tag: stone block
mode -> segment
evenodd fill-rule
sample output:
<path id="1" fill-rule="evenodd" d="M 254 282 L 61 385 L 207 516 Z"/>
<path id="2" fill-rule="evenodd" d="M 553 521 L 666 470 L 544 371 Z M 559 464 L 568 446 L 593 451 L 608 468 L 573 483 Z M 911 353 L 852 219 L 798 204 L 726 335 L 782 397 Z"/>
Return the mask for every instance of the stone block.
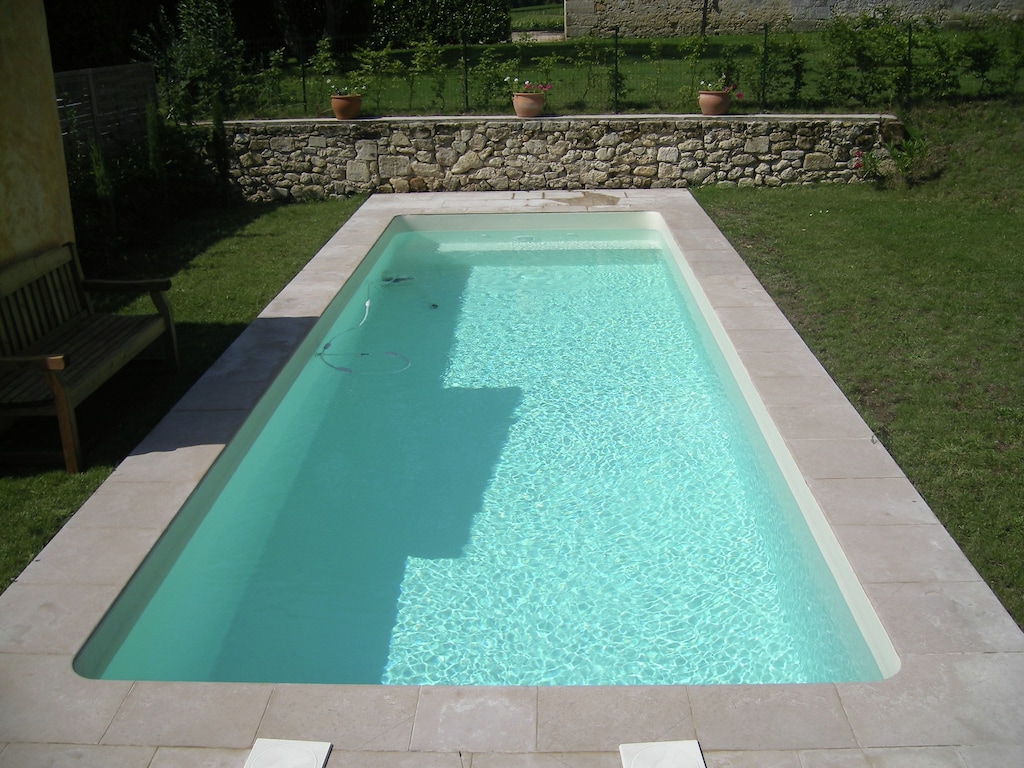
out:
<path id="1" fill-rule="evenodd" d="M 657 160 L 661 163 L 674 163 L 678 162 L 679 156 L 679 150 L 675 147 L 660 147 L 657 151 Z"/>
<path id="2" fill-rule="evenodd" d="M 378 154 L 378 148 L 375 140 L 358 140 L 355 142 L 356 156 L 356 160 L 370 161 L 376 159 Z"/>
<path id="3" fill-rule="evenodd" d="M 410 172 L 416 176 L 421 177 L 439 177 L 443 176 L 443 172 L 440 166 L 436 164 L 413 161 L 410 166 Z"/>
<path id="4" fill-rule="evenodd" d="M 808 171 L 831 170 L 835 168 L 835 162 L 831 156 L 827 154 L 819 152 L 810 152 L 805 157 L 803 163 L 803 168 Z"/>
<path id="5" fill-rule="evenodd" d="M 754 154 L 765 154 L 769 152 L 770 148 L 770 141 L 768 136 L 755 136 L 747 139 L 744 144 L 744 152 Z"/>
<path id="6" fill-rule="evenodd" d="M 349 160 L 346 165 L 346 180 L 354 182 L 366 182 L 370 181 L 371 176 L 369 163 L 362 160 Z"/>
<path id="7" fill-rule="evenodd" d="M 474 151 L 469 151 L 457 160 L 451 168 L 451 172 L 456 175 L 468 173 L 473 170 L 481 168 L 484 164 L 478 153 Z"/>
<path id="8" fill-rule="evenodd" d="M 678 165 L 670 163 L 661 163 L 658 167 L 658 178 L 664 180 L 679 179 L 682 175 L 682 170 Z"/>
<path id="9" fill-rule="evenodd" d="M 380 175 L 385 178 L 403 177 L 409 174 L 411 163 L 408 157 L 400 156 L 383 156 L 378 158 L 378 167 Z"/>

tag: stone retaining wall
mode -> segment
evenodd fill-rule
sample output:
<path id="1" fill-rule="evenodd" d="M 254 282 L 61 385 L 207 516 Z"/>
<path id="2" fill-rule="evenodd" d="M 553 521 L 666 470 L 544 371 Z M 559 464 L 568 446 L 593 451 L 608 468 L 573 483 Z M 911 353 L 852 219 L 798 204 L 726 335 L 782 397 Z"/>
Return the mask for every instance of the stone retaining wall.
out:
<path id="1" fill-rule="evenodd" d="M 857 180 L 855 152 L 875 149 L 901 131 L 901 124 L 892 115 L 752 115 L 711 118 L 692 116 L 597 116 L 522 120 L 517 118 L 389 118 L 362 120 L 239 121 L 227 123 L 233 179 L 247 200 L 306 200 L 364 192 L 385 192 L 659 188 L 725 184 L 744 186 L 776 186 L 820 182 L 845 183 Z"/>

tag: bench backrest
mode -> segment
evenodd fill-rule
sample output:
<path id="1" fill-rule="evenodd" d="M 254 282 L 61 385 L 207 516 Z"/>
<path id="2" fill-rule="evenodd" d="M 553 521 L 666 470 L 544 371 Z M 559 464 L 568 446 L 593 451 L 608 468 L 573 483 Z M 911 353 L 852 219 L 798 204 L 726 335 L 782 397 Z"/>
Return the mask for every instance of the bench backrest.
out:
<path id="1" fill-rule="evenodd" d="M 81 272 L 73 244 L 69 244 L 0 266 L 0 355 L 18 355 L 36 342 L 64 324 L 91 311 L 80 284 Z"/>

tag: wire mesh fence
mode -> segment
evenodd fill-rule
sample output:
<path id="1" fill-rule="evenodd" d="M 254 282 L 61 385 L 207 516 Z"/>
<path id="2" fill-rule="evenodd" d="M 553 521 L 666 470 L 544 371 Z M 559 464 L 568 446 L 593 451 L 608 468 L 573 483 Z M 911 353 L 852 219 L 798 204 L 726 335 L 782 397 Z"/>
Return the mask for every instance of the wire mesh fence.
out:
<path id="1" fill-rule="evenodd" d="M 364 39 L 340 38 L 331 41 L 336 56 L 332 67 L 286 59 L 283 52 L 258 51 L 256 73 L 237 92 L 235 116 L 270 117 L 327 116 L 332 89 L 363 93 L 363 115 L 508 114 L 515 81 L 552 84 L 547 96 L 546 114 L 683 113 L 696 111 L 696 92 L 712 83 L 723 82 L 743 96 L 733 102 L 733 112 L 884 109 L 926 100 L 1021 93 L 1024 78 L 1024 21 L 983 20 L 969 28 L 951 31 L 931 22 L 902 20 L 884 15 L 834 22 L 817 33 L 794 33 L 765 26 L 759 35 L 701 36 L 646 40 L 589 37 L 542 43 L 527 41 L 486 46 L 417 44 L 407 49 L 369 50 Z"/>

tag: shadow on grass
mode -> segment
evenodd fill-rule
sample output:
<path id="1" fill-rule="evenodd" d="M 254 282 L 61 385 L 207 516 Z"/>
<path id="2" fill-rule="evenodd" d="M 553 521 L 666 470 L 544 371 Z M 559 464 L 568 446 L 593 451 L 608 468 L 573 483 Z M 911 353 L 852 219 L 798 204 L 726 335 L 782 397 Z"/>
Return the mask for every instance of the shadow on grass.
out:
<path id="1" fill-rule="evenodd" d="M 190 264 L 196 257 L 221 240 L 240 236 L 241 231 L 261 218 L 281 208 L 283 203 L 235 203 L 230 205 L 207 210 L 169 229 L 158 239 L 145 243 L 127 244 L 118 256 L 101 267 L 98 259 L 83 250 L 80 255 L 86 278 L 137 279 L 173 278 Z M 102 311 L 116 311 L 131 302 L 134 297 L 127 295 L 103 296 L 103 304 L 96 307 Z"/>
<path id="2" fill-rule="evenodd" d="M 246 327 L 245 323 L 193 323 L 178 313 L 176 322 L 182 367 L 178 373 L 171 373 L 160 360 L 141 359 L 131 362 L 76 408 L 86 467 L 114 467 L 134 448 Z M 123 279 L 169 277 L 173 284 L 176 276 L 188 269 L 193 260 L 222 240 L 240 237 L 243 229 L 283 206 L 279 204 L 254 204 L 240 203 L 211 209 L 168 230 L 164 238 L 125 257 L 116 277 Z M 48 454 L 25 462 L 14 454 L 0 468 L 0 477 L 29 477 L 61 468 L 60 441 L 55 417 L 31 417 L 0 425 L 0 452 Z M 99 311 L 118 312 L 138 297 L 115 294 L 96 304 Z M 86 263 L 82 264 L 87 277 L 92 276 Z"/>

